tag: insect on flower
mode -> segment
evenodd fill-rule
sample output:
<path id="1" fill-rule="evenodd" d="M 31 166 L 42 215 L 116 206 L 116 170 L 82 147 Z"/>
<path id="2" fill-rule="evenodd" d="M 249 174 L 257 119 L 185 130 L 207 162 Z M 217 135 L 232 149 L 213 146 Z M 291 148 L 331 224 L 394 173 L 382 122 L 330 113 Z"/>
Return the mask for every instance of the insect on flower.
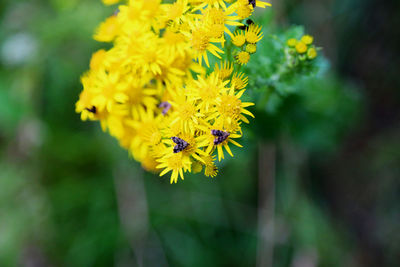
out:
<path id="1" fill-rule="evenodd" d="M 214 144 L 214 145 L 218 145 L 222 143 L 229 137 L 230 133 L 226 131 L 216 130 L 211 130 L 211 133 L 214 137 L 215 135 Z"/>
<path id="2" fill-rule="evenodd" d="M 247 19 L 246 22 L 247 25 L 244 25 L 237 27 L 242 30 L 247 30 L 250 25 L 254 24 L 254 21 L 250 19 Z"/>
<path id="3" fill-rule="evenodd" d="M 90 107 L 92 108 L 85 108 L 86 110 L 94 114 L 96 114 L 97 110 L 95 106 Z"/>
<path id="4" fill-rule="evenodd" d="M 174 153 L 178 153 L 183 151 L 184 150 L 189 146 L 188 142 L 187 142 L 184 140 L 178 137 L 171 137 L 172 141 L 176 144 L 173 150 Z"/>
<path id="5" fill-rule="evenodd" d="M 250 0 L 248 1 L 250 5 L 251 4 L 253 7 L 254 9 L 256 6 L 256 0 Z"/>
<path id="6" fill-rule="evenodd" d="M 163 115 L 167 115 L 165 114 L 170 110 L 171 106 L 171 104 L 169 102 L 165 101 L 163 103 L 162 101 L 159 105 L 159 108 L 162 108 L 163 109 L 162 112 Z"/>

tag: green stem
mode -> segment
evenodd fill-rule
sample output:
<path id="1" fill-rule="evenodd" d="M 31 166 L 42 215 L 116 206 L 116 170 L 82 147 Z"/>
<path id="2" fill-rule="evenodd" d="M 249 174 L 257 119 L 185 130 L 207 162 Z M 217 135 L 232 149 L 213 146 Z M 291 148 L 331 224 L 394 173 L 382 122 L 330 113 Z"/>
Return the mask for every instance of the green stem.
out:
<path id="1" fill-rule="evenodd" d="M 232 51 L 231 42 L 227 42 L 226 51 L 227 62 L 228 61 L 230 64 L 232 61 Z"/>

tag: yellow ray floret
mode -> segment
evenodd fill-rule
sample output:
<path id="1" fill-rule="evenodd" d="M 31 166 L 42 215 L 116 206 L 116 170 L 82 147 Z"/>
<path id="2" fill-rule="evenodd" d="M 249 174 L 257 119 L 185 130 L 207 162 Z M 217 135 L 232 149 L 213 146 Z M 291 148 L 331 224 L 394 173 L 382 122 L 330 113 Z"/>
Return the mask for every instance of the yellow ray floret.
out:
<path id="1" fill-rule="evenodd" d="M 214 71 L 220 80 L 227 80 L 231 75 L 233 71 L 233 64 L 227 61 L 223 61 L 222 63 L 221 61 L 219 66 L 218 63 L 215 64 Z"/>

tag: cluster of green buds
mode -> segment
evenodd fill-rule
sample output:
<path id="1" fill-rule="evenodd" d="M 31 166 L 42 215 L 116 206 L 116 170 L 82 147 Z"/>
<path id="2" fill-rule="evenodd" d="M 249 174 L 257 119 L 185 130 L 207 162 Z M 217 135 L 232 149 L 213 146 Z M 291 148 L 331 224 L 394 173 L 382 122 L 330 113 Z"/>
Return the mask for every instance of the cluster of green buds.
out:
<path id="1" fill-rule="evenodd" d="M 293 67 L 297 66 L 303 62 L 311 61 L 315 59 L 318 55 L 317 49 L 313 43 L 314 39 L 312 36 L 308 35 L 303 35 L 299 40 L 294 38 L 289 39 L 286 44 L 287 46 L 286 52 L 287 56 L 292 60 L 289 60 L 291 66 Z"/>

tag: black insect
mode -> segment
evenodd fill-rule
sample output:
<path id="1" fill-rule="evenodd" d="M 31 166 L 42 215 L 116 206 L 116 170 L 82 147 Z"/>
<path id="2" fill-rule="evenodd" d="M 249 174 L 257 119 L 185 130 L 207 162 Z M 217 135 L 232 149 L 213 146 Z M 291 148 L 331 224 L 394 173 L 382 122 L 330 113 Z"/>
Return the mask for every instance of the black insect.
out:
<path id="1" fill-rule="evenodd" d="M 118 8 L 114 11 L 113 16 L 117 16 L 118 15 L 120 11 L 119 8 Z"/>
<path id="2" fill-rule="evenodd" d="M 85 108 L 86 110 L 94 114 L 96 114 L 97 110 L 98 109 L 94 106 L 90 107 L 92 108 Z"/>
<path id="3" fill-rule="evenodd" d="M 225 141 L 229 136 L 231 134 L 226 131 L 216 130 L 211 130 L 211 134 L 215 137 L 214 141 L 214 145 L 218 145 Z"/>
<path id="4" fill-rule="evenodd" d="M 250 5 L 251 4 L 253 7 L 254 9 L 256 6 L 256 0 L 250 0 L 248 1 Z"/>
<path id="5" fill-rule="evenodd" d="M 189 145 L 189 143 L 178 137 L 171 137 L 171 138 L 176 145 L 175 146 L 173 150 L 174 153 L 178 153 L 181 152 L 186 149 Z"/>
<path id="6" fill-rule="evenodd" d="M 251 24 L 254 24 L 254 21 L 250 19 L 247 19 L 246 22 L 249 27 Z"/>
<path id="7" fill-rule="evenodd" d="M 165 101 L 166 102 L 161 102 L 158 107 L 163 109 L 162 112 L 163 115 L 167 115 L 166 114 L 170 109 L 171 108 L 171 104 L 169 102 Z"/>
<path id="8" fill-rule="evenodd" d="M 254 22 L 254 21 L 250 19 L 247 19 L 246 22 L 247 25 L 239 26 L 238 28 L 242 30 L 247 30 L 250 25 L 255 23 Z"/>

